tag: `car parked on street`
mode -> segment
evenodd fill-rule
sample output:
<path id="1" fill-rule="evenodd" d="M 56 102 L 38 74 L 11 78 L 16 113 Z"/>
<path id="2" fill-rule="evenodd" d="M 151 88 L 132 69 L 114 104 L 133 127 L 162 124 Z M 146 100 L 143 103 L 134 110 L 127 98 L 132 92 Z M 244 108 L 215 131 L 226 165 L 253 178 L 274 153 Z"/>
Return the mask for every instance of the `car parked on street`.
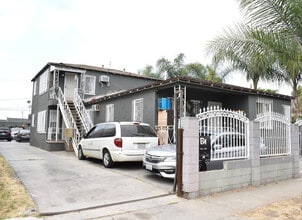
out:
<path id="1" fill-rule="evenodd" d="M 16 135 L 17 135 L 19 131 L 23 129 L 24 128 L 18 127 L 12 127 L 11 129 L 10 127 L 11 133 L 11 135 L 13 139 L 14 139 Z"/>
<path id="2" fill-rule="evenodd" d="M 19 130 L 15 137 L 15 140 L 18 142 L 28 142 L 30 139 L 30 130 L 26 129 L 21 129 L 23 130 Z"/>
<path id="3" fill-rule="evenodd" d="M 10 141 L 12 140 L 11 131 L 8 127 L 0 127 L 0 140 L 5 140 Z"/>
<path id="4" fill-rule="evenodd" d="M 145 150 L 151 147 L 158 145 L 158 138 L 156 132 L 151 128 L 149 124 L 145 123 L 133 122 L 108 122 L 106 123 L 101 123 L 94 126 L 84 137 L 79 144 L 78 153 L 78 157 L 80 160 L 86 157 L 95 158 L 103 160 L 103 163 L 106 168 L 114 167 L 113 166 L 115 162 L 138 161 L 142 161 L 144 154 Z"/>

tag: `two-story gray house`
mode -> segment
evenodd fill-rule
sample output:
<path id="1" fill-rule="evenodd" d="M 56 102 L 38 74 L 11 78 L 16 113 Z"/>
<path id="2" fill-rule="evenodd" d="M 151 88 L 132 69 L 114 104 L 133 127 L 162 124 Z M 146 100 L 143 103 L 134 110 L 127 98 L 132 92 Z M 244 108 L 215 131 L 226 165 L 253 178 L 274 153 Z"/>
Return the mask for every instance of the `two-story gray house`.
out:
<path id="1" fill-rule="evenodd" d="M 149 123 L 152 127 L 169 126 L 175 126 L 177 116 L 175 108 L 179 109 L 179 116 L 185 116 L 194 117 L 200 110 L 210 106 L 218 106 L 222 108 L 243 111 L 250 120 L 254 120 L 259 114 L 266 112 L 277 112 L 290 117 L 290 109 L 291 97 L 283 95 L 263 92 L 257 90 L 221 83 L 217 83 L 190 78 L 174 78 L 166 80 L 160 80 L 120 71 L 90 66 L 56 63 L 48 63 L 33 79 L 33 85 L 31 145 L 50 150 L 73 149 L 77 153 L 77 144 L 84 133 L 94 124 L 107 121 L 140 121 Z M 175 100 L 179 103 L 177 108 Z"/>
<path id="2" fill-rule="evenodd" d="M 151 84 L 159 80 L 123 71 L 85 65 L 81 65 L 58 63 L 47 63 L 32 79 L 33 85 L 31 125 L 31 134 L 30 145 L 49 150 L 63 150 L 72 146 L 75 147 L 82 136 L 98 119 L 103 113 L 104 109 L 100 109 L 100 105 L 96 104 L 85 107 L 82 100 L 89 99 L 93 100 L 100 97 L 116 94 L 138 87 Z"/>

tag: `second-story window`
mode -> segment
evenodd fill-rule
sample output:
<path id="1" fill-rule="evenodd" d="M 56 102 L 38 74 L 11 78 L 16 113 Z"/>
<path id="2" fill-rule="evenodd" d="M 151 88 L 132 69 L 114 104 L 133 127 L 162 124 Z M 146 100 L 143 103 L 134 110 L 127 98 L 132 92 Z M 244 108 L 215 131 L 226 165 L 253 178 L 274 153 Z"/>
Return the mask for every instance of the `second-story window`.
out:
<path id="1" fill-rule="evenodd" d="M 40 75 L 39 80 L 39 95 L 40 95 L 46 92 L 48 88 L 48 80 L 49 70 L 47 69 L 44 73 Z"/>
<path id="2" fill-rule="evenodd" d="M 37 81 L 36 79 L 33 83 L 33 95 L 35 96 L 37 93 Z"/>
<path id="3" fill-rule="evenodd" d="M 96 78 L 95 76 L 94 76 L 86 75 L 85 78 L 85 94 L 90 95 L 95 95 Z"/>
<path id="4" fill-rule="evenodd" d="M 137 99 L 133 100 L 132 105 L 132 120 L 134 121 L 143 122 L 143 98 L 139 98 L 141 99 Z"/>

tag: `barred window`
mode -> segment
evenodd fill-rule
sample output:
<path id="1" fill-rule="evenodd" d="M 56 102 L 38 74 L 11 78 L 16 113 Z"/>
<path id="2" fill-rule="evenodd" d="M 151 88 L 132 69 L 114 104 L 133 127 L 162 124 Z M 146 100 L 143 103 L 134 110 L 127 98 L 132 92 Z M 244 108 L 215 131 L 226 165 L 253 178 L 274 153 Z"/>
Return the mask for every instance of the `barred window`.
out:
<path id="1" fill-rule="evenodd" d="M 132 120 L 134 121 L 143 122 L 143 98 L 139 98 L 141 99 L 137 99 L 133 100 L 132 105 Z"/>
<path id="2" fill-rule="evenodd" d="M 40 133 L 46 133 L 46 110 L 44 111 L 42 111 L 38 113 L 37 126 L 37 132 Z"/>
<path id="3" fill-rule="evenodd" d="M 262 98 L 258 98 L 256 102 L 257 110 L 256 115 L 257 113 L 257 117 L 259 114 L 270 113 L 271 113 L 273 108 L 273 101 L 269 99 Z"/>
<path id="4" fill-rule="evenodd" d="M 114 121 L 114 104 L 108 104 L 110 105 L 106 105 L 106 122 L 110 122 Z"/>
<path id="5" fill-rule="evenodd" d="M 95 95 L 96 78 L 95 76 L 94 76 L 86 75 L 85 78 L 85 91 L 84 89 L 85 94 L 90 95 Z"/>

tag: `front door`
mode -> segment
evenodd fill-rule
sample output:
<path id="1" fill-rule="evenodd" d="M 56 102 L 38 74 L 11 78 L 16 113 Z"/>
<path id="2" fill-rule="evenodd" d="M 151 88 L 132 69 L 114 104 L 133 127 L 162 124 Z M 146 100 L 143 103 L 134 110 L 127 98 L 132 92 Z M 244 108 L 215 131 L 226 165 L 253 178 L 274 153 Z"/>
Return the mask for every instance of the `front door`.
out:
<path id="1" fill-rule="evenodd" d="M 73 100 L 75 88 L 76 90 L 78 86 L 78 76 L 72 73 L 65 73 L 65 80 L 64 91 L 64 95 L 67 101 L 68 100 Z"/>

